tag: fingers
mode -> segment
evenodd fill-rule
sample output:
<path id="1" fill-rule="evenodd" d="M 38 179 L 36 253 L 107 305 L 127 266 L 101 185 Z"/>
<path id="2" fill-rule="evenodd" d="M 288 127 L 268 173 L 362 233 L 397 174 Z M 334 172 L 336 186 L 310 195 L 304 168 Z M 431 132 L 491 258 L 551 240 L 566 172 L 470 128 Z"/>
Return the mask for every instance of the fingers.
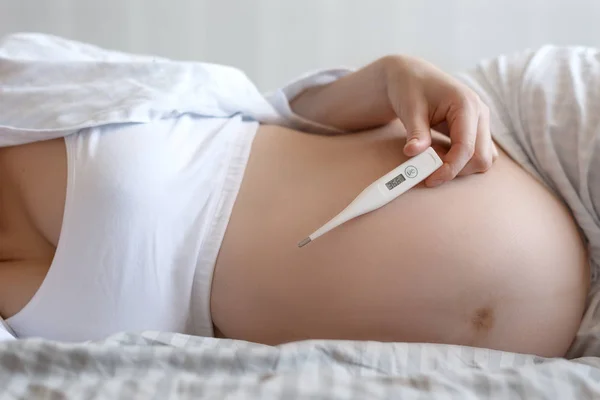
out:
<path id="1" fill-rule="evenodd" d="M 407 141 L 404 148 L 404 153 L 410 157 L 415 156 L 423 151 L 431 145 L 431 134 L 429 122 L 427 102 L 423 99 L 422 101 L 417 101 L 411 104 L 411 108 L 407 110 L 401 118 L 407 132 Z"/>
<path id="2" fill-rule="evenodd" d="M 471 159 L 475 153 L 478 133 L 479 118 L 478 116 L 479 112 L 478 107 L 464 99 L 447 112 L 447 120 L 451 142 L 451 147 L 444 160 L 444 165 L 431 175 L 426 182 L 427 186 L 432 187 L 455 178 Z"/>
<path id="3" fill-rule="evenodd" d="M 492 138 L 490 130 L 489 108 L 477 99 L 477 106 L 470 105 L 468 101 L 463 103 L 459 110 L 453 113 L 449 112 L 448 120 L 449 134 L 451 141 L 451 147 L 445 158 L 444 165 L 427 179 L 426 186 L 433 187 L 460 176 L 486 172 L 490 169 L 498 157 L 498 152 Z"/>
<path id="4" fill-rule="evenodd" d="M 397 69 L 388 74 L 396 79 L 389 79 L 387 90 L 390 106 L 402 122 L 407 133 L 407 141 L 404 148 L 404 155 L 411 157 L 418 155 L 432 144 L 431 125 L 439 126 L 445 121 L 451 144 L 448 152 L 443 158 L 445 164 L 426 179 L 426 185 L 432 187 L 453 179 L 457 176 L 488 171 L 498 155 L 493 142 L 490 131 L 489 111 L 474 91 L 448 76 L 432 68 L 409 59 L 398 71 L 398 63 L 392 64 Z"/>
<path id="5" fill-rule="evenodd" d="M 498 153 L 493 142 L 489 126 L 489 112 L 486 107 L 480 114 L 478 123 L 476 144 L 474 154 L 464 168 L 459 172 L 459 176 L 485 172 L 489 170 L 498 156 Z"/>

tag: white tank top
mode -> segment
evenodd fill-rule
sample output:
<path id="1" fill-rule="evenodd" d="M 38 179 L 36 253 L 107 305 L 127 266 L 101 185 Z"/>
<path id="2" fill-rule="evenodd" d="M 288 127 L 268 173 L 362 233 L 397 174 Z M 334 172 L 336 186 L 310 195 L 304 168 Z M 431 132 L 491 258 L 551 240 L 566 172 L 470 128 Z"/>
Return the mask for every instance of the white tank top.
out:
<path id="1" fill-rule="evenodd" d="M 63 224 L 54 260 L 42 285 L 29 303 L 17 314 L 5 321 L 18 337 L 38 336 L 56 340 L 75 341 L 91 340 L 122 331 L 158 330 L 200 334 L 211 332 L 211 327 L 196 328 L 194 316 L 208 314 L 209 293 L 195 293 L 194 279 L 196 270 L 207 272 L 209 281 L 218 249 L 211 241 L 214 218 L 226 192 L 223 187 L 231 175 L 231 159 L 247 154 L 258 123 L 243 122 L 240 116 L 227 119 L 182 116 L 176 119 L 162 120 L 147 124 L 116 125 L 87 129 L 65 138 L 68 158 L 68 181 Z M 240 173 L 233 183 L 236 192 L 241 178 Z"/>

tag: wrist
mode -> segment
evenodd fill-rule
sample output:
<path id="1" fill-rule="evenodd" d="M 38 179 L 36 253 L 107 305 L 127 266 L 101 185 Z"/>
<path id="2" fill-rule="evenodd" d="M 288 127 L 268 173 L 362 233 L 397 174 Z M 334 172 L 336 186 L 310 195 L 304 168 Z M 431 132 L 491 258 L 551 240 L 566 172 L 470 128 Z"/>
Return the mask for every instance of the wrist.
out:
<path id="1" fill-rule="evenodd" d="M 388 55 L 383 57 L 376 61 L 377 68 L 378 84 L 383 91 L 387 94 L 390 79 L 393 74 L 390 72 L 397 68 L 397 64 L 399 63 L 398 56 L 392 55 Z"/>
<path id="2" fill-rule="evenodd" d="M 379 59 L 376 63 L 378 67 L 376 70 L 376 81 L 378 97 L 385 100 L 386 112 L 389 116 L 391 120 L 397 118 L 394 108 L 393 99 L 397 98 L 399 89 L 401 90 L 403 85 L 399 80 L 404 74 L 403 70 L 405 69 L 406 61 L 402 55 L 388 55 Z"/>

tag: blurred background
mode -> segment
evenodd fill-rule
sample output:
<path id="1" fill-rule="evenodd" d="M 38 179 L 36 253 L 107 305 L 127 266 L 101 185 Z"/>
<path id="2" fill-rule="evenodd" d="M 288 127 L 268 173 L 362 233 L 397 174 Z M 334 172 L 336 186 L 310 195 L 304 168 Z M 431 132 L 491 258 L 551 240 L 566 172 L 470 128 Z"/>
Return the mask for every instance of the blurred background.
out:
<path id="1" fill-rule="evenodd" d="M 118 50 L 157 55 L 178 59 L 197 60 L 233 65 L 244 70 L 262 90 L 270 90 L 306 71 L 318 68 L 340 66 L 360 66 L 385 54 L 406 53 L 421 56 L 451 72 L 470 67 L 479 59 L 549 43 L 586 45 L 600 47 L 600 0 L 274 0 L 0 0 L 0 36 L 13 32 L 32 31 L 50 33 Z"/>

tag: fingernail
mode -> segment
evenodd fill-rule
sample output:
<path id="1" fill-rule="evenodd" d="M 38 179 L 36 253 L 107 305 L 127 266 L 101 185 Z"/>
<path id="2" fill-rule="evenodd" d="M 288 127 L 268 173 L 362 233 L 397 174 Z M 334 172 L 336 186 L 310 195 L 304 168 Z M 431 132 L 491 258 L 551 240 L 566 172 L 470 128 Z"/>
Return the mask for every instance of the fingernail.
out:
<path id="1" fill-rule="evenodd" d="M 441 180 L 433 180 L 435 181 L 428 182 L 428 186 L 431 187 L 435 187 L 440 185 L 443 181 Z"/>
<path id="2" fill-rule="evenodd" d="M 410 145 L 413 144 L 417 144 L 419 141 L 419 139 L 417 138 L 412 138 L 406 143 L 405 147 Z"/>

